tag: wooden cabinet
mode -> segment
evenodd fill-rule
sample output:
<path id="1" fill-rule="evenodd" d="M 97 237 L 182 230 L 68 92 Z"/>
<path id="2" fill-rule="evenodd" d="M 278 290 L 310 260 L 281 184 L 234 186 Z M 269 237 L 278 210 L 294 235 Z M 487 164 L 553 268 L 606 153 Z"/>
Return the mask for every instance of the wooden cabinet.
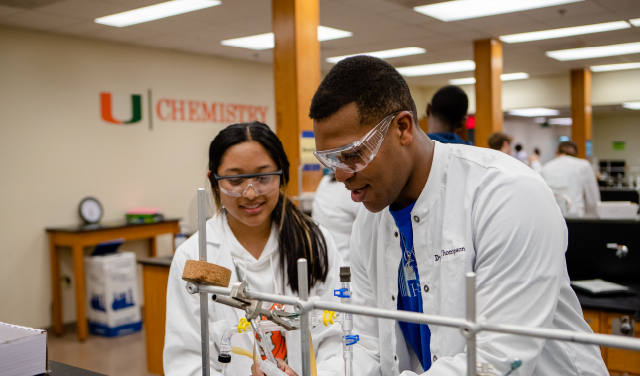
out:
<path id="1" fill-rule="evenodd" d="M 603 358 L 611 375 L 617 375 L 621 376 L 626 374 L 629 376 L 636 376 L 640 375 L 640 352 L 610 348 L 601 348 Z M 611 334 L 614 329 L 614 320 L 616 320 L 616 327 L 626 316 L 629 320 L 633 320 L 633 315 L 628 314 L 589 310 L 584 310 L 583 313 L 585 320 L 595 333 L 607 334 Z M 635 337 L 640 339 L 640 323 L 635 323 Z"/>

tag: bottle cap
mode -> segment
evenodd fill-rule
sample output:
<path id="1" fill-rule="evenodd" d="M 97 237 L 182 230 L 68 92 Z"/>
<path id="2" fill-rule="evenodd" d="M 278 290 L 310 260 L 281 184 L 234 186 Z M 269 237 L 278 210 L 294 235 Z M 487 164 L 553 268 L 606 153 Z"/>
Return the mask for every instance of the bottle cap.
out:
<path id="1" fill-rule="evenodd" d="M 218 362 L 221 363 L 230 363 L 231 361 L 231 355 L 227 354 L 219 354 L 218 358 Z"/>
<path id="2" fill-rule="evenodd" d="M 351 282 L 351 278 L 350 267 L 346 266 L 348 267 L 340 267 L 340 281 L 343 282 Z"/>

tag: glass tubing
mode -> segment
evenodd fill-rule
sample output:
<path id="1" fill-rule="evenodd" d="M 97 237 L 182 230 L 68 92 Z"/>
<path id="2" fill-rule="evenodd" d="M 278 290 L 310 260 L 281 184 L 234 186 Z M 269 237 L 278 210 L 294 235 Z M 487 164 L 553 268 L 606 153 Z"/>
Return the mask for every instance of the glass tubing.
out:
<path id="1" fill-rule="evenodd" d="M 522 326 L 482 323 L 476 323 L 475 273 L 470 272 L 465 275 L 466 283 L 466 319 L 402 311 L 388 310 L 350 304 L 336 303 L 309 298 L 308 293 L 307 259 L 298 259 L 298 275 L 299 297 L 286 296 L 249 291 L 243 292 L 243 299 L 257 300 L 294 306 L 296 313 L 300 314 L 302 362 L 303 369 L 302 376 L 311 376 L 309 329 L 309 312 L 318 309 L 388 319 L 419 324 L 436 325 L 459 328 L 467 341 L 467 376 L 477 376 L 476 361 L 476 334 L 482 331 L 489 331 L 524 336 L 604 346 L 636 351 L 640 351 L 640 339 L 603 334 L 587 333 L 558 329 L 531 328 Z M 200 294 L 201 332 L 203 376 L 210 376 L 209 362 L 208 294 L 213 294 L 227 296 L 231 295 L 231 289 L 222 287 L 186 282 L 186 288 L 189 294 Z M 201 187 L 198 191 L 198 201 L 199 247 L 200 261 L 206 261 L 205 198 L 205 190 Z"/>

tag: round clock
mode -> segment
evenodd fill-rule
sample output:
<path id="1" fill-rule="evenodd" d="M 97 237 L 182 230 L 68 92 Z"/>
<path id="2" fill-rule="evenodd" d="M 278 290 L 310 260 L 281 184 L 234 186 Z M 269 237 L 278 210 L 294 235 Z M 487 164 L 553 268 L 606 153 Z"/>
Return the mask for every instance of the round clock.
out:
<path id="1" fill-rule="evenodd" d="M 80 202 L 79 209 L 79 213 L 82 219 L 88 224 L 94 224 L 99 222 L 103 215 L 103 210 L 102 206 L 99 201 L 95 198 L 91 197 L 86 197 Z"/>

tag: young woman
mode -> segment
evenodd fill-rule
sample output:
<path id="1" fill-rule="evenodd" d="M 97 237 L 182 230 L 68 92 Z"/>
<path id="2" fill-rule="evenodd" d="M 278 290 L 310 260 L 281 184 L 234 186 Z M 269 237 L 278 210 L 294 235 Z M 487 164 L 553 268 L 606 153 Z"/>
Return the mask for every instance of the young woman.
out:
<path id="1" fill-rule="evenodd" d="M 207 261 L 232 270 L 231 284 L 238 280 L 234 259 L 247 281 L 250 291 L 298 296 L 297 260 L 302 257 L 308 259 L 310 296 L 316 295 L 325 300 L 333 300 L 333 290 L 339 288 L 339 267 L 342 262 L 329 232 L 319 227 L 285 196 L 286 187 L 289 180 L 289 163 L 280 140 L 265 124 L 255 122 L 231 125 L 219 133 L 211 143 L 209 151 L 209 179 L 218 211 L 214 217 L 206 222 Z M 167 376 L 201 375 L 201 357 L 199 296 L 187 294 L 182 276 L 186 260 L 198 260 L 198 233 L 178 248 L 171 265 L 167 296 L 166 331 L 164 353 L 164 371 Z M 217 360 L 221 337 L 227 328 L 237 324 L 244 315 L 243 311 L 209 301 L 210 361 L 212 375 L 220 373 L 221 367 Z M 301 375 L 300 331 L 271 333 L 274 357 L 284 360 L 292 370 Z M 342 332 L 338 324 L 328 327 L 320 326 L 311 331 L 317 363 L 340 354 Z M 225 375 L 247 376 L 251 374 L 252 359 L 234 354 Z M 232 345 L 252 351 L 254 340 L 253 332 L 232 336 Z M 267 302 L 263 308 L 273 308 Z"/>

